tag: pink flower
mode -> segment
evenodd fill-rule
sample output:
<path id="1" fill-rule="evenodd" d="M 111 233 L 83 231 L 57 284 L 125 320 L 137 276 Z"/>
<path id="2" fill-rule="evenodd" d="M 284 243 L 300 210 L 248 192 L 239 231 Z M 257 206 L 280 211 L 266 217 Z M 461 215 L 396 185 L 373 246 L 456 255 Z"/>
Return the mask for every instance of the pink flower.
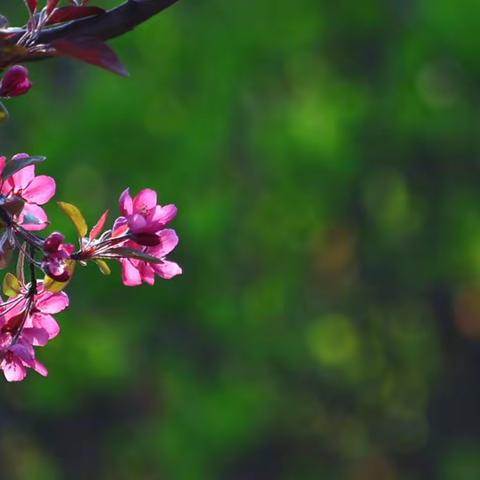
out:
<path id="1" fill-rule="evenodd" d="M 28 286 L 23 286 L 22 291 L 16 297 L 10 298 L 3 308 L 4 314 L 0 316 L 0 367 L 8 381 L 19 381 L 24 379 L 26 375 L 26 368 L 32 368 L 45 377 L 48 373 L 47 369 L 39 362 L 35 358 L 34 346 L 44 346 L 59 333 L 60 327 L 52 315 L 60 312 L 67 308 L 69 303 L 68 296 L 63 292 L 54 293 L 44 290 L 43 283 L 39 282 L 37 286 L 38 292 L 34 297 L 26 318 L 29 303 L 28 294 Z"/>
<path id="2" fill-rule="evenodd" d="M 26 367 L 31 368 L 41 375 L 46 376 L 48 375 L 48 371 L 45 366 L 35 359 L 35 354 L 32 345 L 20 338 L 20 340 L 6 348 L 2 355 L 2 359 L 0 363 L 0 369 L 2 369 L 6 380 L 10 382 L 17 381 L 22 381 L 26 376 Z"/>
<path id="3" fill-rule="evenodd" d="M 0 97 L 12 97 L 21 95 L 27 93 L 30 89 L 32 85 L 28 77 L 28 71 L 24 66 L 16 65 L 8 69 L 0 83 Z"/>
<path id="4" fill-rule="evenodd" d="M 174 262 L 169 261 L 164 258 L 178 245 L 178 238 L 175 231 L 171 229 L 165 229 L 158 232 L 159 244 L 153 247 L 144 247 L 140 250 L 146 254 L 161 260 L 161 263 L 150 263 L 134 258 L 122 258 L 120 261 L 122 265 L 122 280 L 125 286 L 136 286 L 142 284 L 142 282 L 153 285 L 155 281 L 155 275 L 165 279 L 170 279 L 182 273 L 181 267 Z M 127 246 L 133 248 L 139 248 L 134 242 L 129 242 Z"/>
<path id="5" fill-rule="evenodd" d="M 65 282 L 69 280 L 71 273 L 68 268 L 68 264 L 67 262 L 74 250 L 74 246 L 71 244 L 63 244 L 64 237 L 60 232 L 54 232 L 48 236 L 45 240 L 43 249 L 46 255 L 42 262 L 42 268 L 48 276 L 60 282 Z"/>
<path id="6" fill-rule="evenodd" d="M 132 199 L 127 188 L 121 195 L 119 201 L 120 209 L 121 213 L 127 220 L 130 231 L 135 235 L 155 234 L 166 226 L 176 216 L 177 208 L 172 204 L 164 206 L 157 205 L 157 193 L 153 190 L 147 188 L 141 191 Z"/>
<path id="7" fill-rule="evenodd" d="M 26 203 L 18 217 L 18 222 L 27 230 L 35 231 L 44 229 L 48 224 L 48 219 L 46 213 L 40 206 L 48 202 L 55 195 L 56 186 L 53 178 L 45 175 L 35 176 L 35 165 L 30 165 L 15 173 L 5 181 L 3 182 L 0 193 L 6 197 L 18 196 Z M 11 161 L 20 160 L 29 156 L 26 154 L 16 154 Z M 0 174 L 5 167 L 6 162 L 5 157 L 0 157 Z"/>
<path id="8" fill-rule="evenodd" d="M 34 302 L 29 316 L 25 324 L 26 335 L 29 334 L 28 329 L 42 329 L 46 334 L 49 341 L 58 335 L 60 327 L 52 315 L 59 313 L 66 309 L 69 304 L 69 296 L 64 292 L 51 292 L 43 289 L 43 282 L 39 282 L 37 288 L 39 293 L 34 298 Z M 33 344 L 43 346 L 35 340 L 32 335 Z"/>

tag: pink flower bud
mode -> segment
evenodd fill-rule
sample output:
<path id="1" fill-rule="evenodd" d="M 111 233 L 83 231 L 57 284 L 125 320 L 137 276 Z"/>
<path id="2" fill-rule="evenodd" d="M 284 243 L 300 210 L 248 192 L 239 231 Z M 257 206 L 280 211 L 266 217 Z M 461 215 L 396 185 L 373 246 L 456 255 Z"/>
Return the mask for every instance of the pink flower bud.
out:
<path id="1" fill-rule="evenodd" d="M 0 84 L 0 97 L 12 97 L 21 95 L 27 93 L 30 89 L 32 85 L 28 77 L 28 70 L 24 67 L 19 65 L 15 65 L 8 69 L 4 75 L 2 80 Z"/>
<path id="2" fill-rule="evenodd" d="M 44 251 L 48 253 L 54 253 L 58 251 L 60 246 L 63 242 L 64 238 L 64 235 L 58 232 L 54 232 L 48 236 L 45 240 L 44 245 Z"/>
<path id="3" fill-rule="evenodd" d="M 46 274 L 55 280 L 62 282 L 68 281 L 71 275 L 71 273 L 68 268 L 68 261 L 74 250 L 74 246 L 70 244 L 63 244 L 64 236 L 58 232 L 54 232 L 45 239 L 43 248 L 46 255 L 42 261 L 42 268 Z"/>

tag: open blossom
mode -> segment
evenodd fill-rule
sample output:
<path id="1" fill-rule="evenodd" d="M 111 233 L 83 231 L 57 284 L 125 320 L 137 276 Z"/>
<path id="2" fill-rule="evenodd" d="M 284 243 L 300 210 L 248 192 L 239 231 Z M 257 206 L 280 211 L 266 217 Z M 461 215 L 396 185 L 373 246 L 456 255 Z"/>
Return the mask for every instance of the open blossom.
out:
<path id="1" fill-rule="evenodd" d="M 43 283 L 39 282 L 37 286 L 38 293 L 34 295 L 32 300 L 28 295 L 28 286 L 23 286 L 16 296 L 12 297 L 4 305 L 2 314 L 0 310 L 0 367 L 8 381 L 19 381 L 25 378 L 27 368 L 32 368 L 45 377 L 48 373 L 47 369 L 35 358 L 34 346 L 44 346 L 59 333 L 60 327 L 52 315 L 60 312 L 67 308 L 69 303 L 68 296 L 63 292 L 56 293 L 45 290 Z"/>
<path id="2" fill-rule="evenodd" d="M 154 284 L 156 275 L 164 279 L 170 279 L 182 273 L 181 267 L 176 262 L 168 261 L 165 257 L 178 245 L 178 237 L 173 229 L 163 229 L 158 233 L 159 243 L 157 246 L 149 247 L 140 247 L 142 252 L 158 259 L 161 263 L 150 263 L 139 259 L 131 258 L 122 258 L 120 261 L 122 265 L 122 280 L 125 286 L 136 286 L 142 284 L 142 282 L 152 285 Z M 128 246 L 135 248 L 139 247 L 133 242 L 129 242 Z"/>
<path id="3" fill-rule="evenodd" d="M 43 376 L 47 376 L 48 372 L 44 365 L 35 359 L 35 353 L 32 345 L 22 338 L 20 338 L 17 342 L 3 348 L 0 344 L 0 350 L 2 357 L 0 364 L 0 369 L 2 369 L 6 380 L 10 382 L 17 381 L 22 381 L 26 376 L 27 368 L 31 368 Z"/>
<path id="4" fill-rule="evenodd" d="M 128 247 L 139 250 L 144 253 L 159 260 L 159 263 L 152 263 L 134 258 L 124 258 L 120 260 L 122 265 L 122 281 L 127 286 L 137 286 L 144 282 L 153 286 L 156 274 L 165 279 L 169 279 L 183 272 L 176 263 L 164 259 L 178 244 L 178 238 L 174 230 L 164 228 L 176 216 L 177 208 L 171 204 L 163 206 L 157 204 L 157 195 L 155 191 L 147 188 L 142 190 L 132 199 L 128 189 L 122 193 L 119 200 L 120 210 L 123 216 L 116 220 L 116 225 L 127 224 L 131 233 L 130 237 L 133 241 L 127 243 Z"/>
<path id="5" fill-rule="evenodd" d="M 128 188 L 120 195 L 119 204 L 121 213 L 126 219 L 130 230 L 134 235 L 149 234 L 155 234 L 166 226 L 170 221 L 174 219 L 177 213 L 177 209 L 174 204 L 170 204 L 165 206 L 157 205 L 157 193 L 153 190 L 148 188 L 141 191 L 132 199 Z"/>
<path id="6" fill-rule="evenodd" d="M 47 203 L 55 194 L 56 186 L 55 182 L 53 178 L 45 175 L 35 176 L 35 165 L 29 165 L 15 173 L 2 183 L 1 190 L 1 194 L 6 198 L 10 198 L 17 197 L 25 203 L 18 216 L 18 223 L 23 226 L 26 230 L 35 231 L 44 229 L 48 224 L 48 219 L 46 213 L 40 205 Z M 19 161 L 29 156 L 26 154 L 18 154 L 13 157 L 11 161 Z M 6 163 L 5 157 L 0 157 L 0 174 L 4 170 Z"/>
<path id="7" fill-rule="evenodd" d="M 107 212 L 105 212 L 88 237 L 82 239 L 82 249 L 74 254 L 69 258 L 85 262 L 89 260 L 101 261 L 111 259 L 117 259 L 122 264 L 122 281 L 127 286 L 136 286 L 145 283 L 154 285 L 156 275 L 164 279 L 170 279 L 182 273 L 180 265 L 165 258 L 178 245 L 178 236 L 174 230 L 165 228 L 165 225 L 175 217 L 177 210 L 174 205 L 161 206 L 157 204 L 157 193 L 150 189 L 144 189 L 136 197 L 132 199 L 127 188 L 120 196 L 120 210 L 123 215 L 115 220 L 113 227 L 102 234 L 97 238 L 105 222 Z"/>
<path id="8" fill-rule="evenodd" d="M 8 69 L 0 83 L 0 97 L 15 97 L 27 93 L 32 86 L 28 76 L 28 71 L 24 66 L 16 65 Z"/>
<path id="9" fill-rule="evenodd" d="M 177 210 L 174 205 L 161 206 L 157 204 L 157 193 L 150 189 L 145 189 L 132 199 L 127 188 L 120 197 L 120 208 L 122 215 L 115 220 L 111 229 L 103 230 L 108 217 L 108 210 L 103 213 L 88 235 L 87 224 L 78 207 L 64 202 L 57 202 L 72 222 L 78 233 L 79 247 L 76 252 L 74 245 L 66 243 L 63 233 L 53 232 L 44 239 L 27 230 L 41 230 L 47 225 L 47 217 L 41 206 L 55 194 L 55 183 L 52 178 L 45 176 L 35 176 L 35 164 L 40 157 L 30 157 L 25 154 L 18 154 L 7 164 L 5 157 L 0 157 L 0 173 L 6 178 L 0 181 L 0 266 L 8 263 L 9 256 L 15 248 L 20 248 L 19 263 L 22 280 L 25 276 L 24 263 L 29 262 L 30 284 L 24 284 L 12 274 L 4 280 L 3 288 L 9 299 L 5 302 L 0 301 L 0 368 L 8 381 L 19 381 L 25 379 L 28 367 L 45 376 L 48 370 L 35 358 L 35 347 L 44 346 L 59 333 L 60 328 L 52 315 L 66 309 L 69 301 L 66 294 L 58 290 L 65 287 L 73 272 L 75 262 L 85 265 L 90 261 L 94 261 L 104 274 L 111 273 L 106 260 L 117 260 L 122 264 L 122 282 L 128 286 L 147 284 L 154 285 L 156 275 L 167 280 L 182 273 L 181 266 L 165 257 L 179 244 L 175 230 L 164 227 L 175 217 Z M 41 268 L 47 276 L 48 284 L 35 280 L 35 268 Z"/>

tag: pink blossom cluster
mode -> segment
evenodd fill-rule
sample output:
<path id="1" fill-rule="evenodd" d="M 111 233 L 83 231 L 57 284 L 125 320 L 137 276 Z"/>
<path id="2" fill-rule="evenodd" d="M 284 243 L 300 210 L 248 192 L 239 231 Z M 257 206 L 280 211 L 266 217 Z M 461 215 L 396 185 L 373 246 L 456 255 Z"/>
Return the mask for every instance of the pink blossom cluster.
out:
<path id="1" fill-rule="evenodd" d="M 69 307 L 69 298 L 65 290 L 79 266 L 95 264 L 103 275 L 110 274 L 109 262 L 113 260 L 121 265 L 122 280 L 125 286 L 153 285 L 156 277 L 170 279 L 183 272 L 179 265 L 166 258 L 178 244 L 176 232 L 168 226 L 178 213 L 174 204 L 159 205 L 155 190 L 147 188 L 132 197 L 128 188 L 121 195 L 119 201 L 119 215 L 108 223 L 109 212 L 105 211 L 91 230 L 78 207 L 67 202 L 56 202 L 74 225 L 77 235 L 77 242 L 67 241 L 64 233 L 56 231 L 41 235 L 50 225 L 44 206 L 55 196 L 56 182 L 51 176 L 36 174 L 37 165 L 44 161 L 45 157 L 20 153 L 8 159 L 0 155 L 0 270 L 16 263 L 15 273 L 9 271 L 4 275 L 0 300 L 0 367 L 7 381 L 22 381 L 30 368 L 44 376 L 48 373 L 46 368 L 36 357 L 36 347 L 42 347 L 58 335 L 60 328 L 54 316 Z M 71 27 L 75 23 L 106 18 L 113 13 L 89 4 L 88 0 L 23 0 L 28 12 L 28 21 L 20 28 L 10 28 L 7 19 L 0 15 L 0 69 L 3 73 L 0 83 L 0 123 L 10 116 L 2 101 L 28 93 L 32 86 L 27 68 L 14 63 L 66 55 L 122 75 L 126 75 L 126 70 L 102 38 L 89 35 L 66 35 L 53 41 L 46 41 L 43 32 L 49 33 Z"/>
<path id="2" fill-rule="evenodd" d="M 183 273 L 178 264 L 165 258 L 177 246 L 178 238 L 174 230 L 167 227 L 177 214 L 175 205 L 158 205 L 156 191 L 146 188 L 132 198 L 127 188 L 121 195 L 119 201 L 120 215 L 112 223 L 111 228 L 105 228 L 108 218 L 108 211 L 104 212 L 96 224 L 89 231 L 84 217 L 76 206 L 63 202 L 57 203 L 75 226 L 78 236 L 78 245 L 66 242 L 64 234 L 55 231 L 44 238 L 38 233 L 49 226 L 49 220 L 43 206 L 55 195 L 56 185 L 52 177 L 35 174 L 36 165 L 46 159 L 22 153 L 10 158 L 0 157 L 0 267 L 4 268 L 9 265 L 14 254 L 18 255 L 16 273 L 7 273 L 3 282 L 3 290 L 6 300 L 0 299 L 0 367 L 8 381 L 19 381 L 25 378 L 28 367 L 43 375 L 47 375 L 47 369 L 36 359 L 34 347 L 44 346 L 59 333 L 60 328 L 53 316 L 68 307 L 69 299 L 64 289 L 72 278 L 77 263 L 85 267 L 89 262 L 97 264 L 103 274 L 111 273 L 107 261 L 114 260 L 121 263 L 123 284 L 134 287 L 143 283 L 153 285 L 156 276 L 168 279 Z M 43 278 L 38 279 L 39 272 Z"/>

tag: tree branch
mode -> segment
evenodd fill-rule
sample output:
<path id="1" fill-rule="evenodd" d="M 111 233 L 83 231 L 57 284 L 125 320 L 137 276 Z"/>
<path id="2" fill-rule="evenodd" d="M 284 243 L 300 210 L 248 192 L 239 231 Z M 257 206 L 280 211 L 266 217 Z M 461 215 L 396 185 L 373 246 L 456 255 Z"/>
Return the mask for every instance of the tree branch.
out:
<path id="1" fill-rule="evenodd" d="M 127 0 L 125 3 L 102 14 L 92 17 L 72 21 L 59 26 L 48 28 L 41 32 L 38 38 L 38 43 L 45 44 L 49 44 L 54 41 L 68 38 L 85 36 L 92 37 L 99 40 L 104 41 L 117 37 L 133 29 L 138 25 L 177 2 L 179 0 Z M 24 33 L 19 32 L 18 38 Z"/>

